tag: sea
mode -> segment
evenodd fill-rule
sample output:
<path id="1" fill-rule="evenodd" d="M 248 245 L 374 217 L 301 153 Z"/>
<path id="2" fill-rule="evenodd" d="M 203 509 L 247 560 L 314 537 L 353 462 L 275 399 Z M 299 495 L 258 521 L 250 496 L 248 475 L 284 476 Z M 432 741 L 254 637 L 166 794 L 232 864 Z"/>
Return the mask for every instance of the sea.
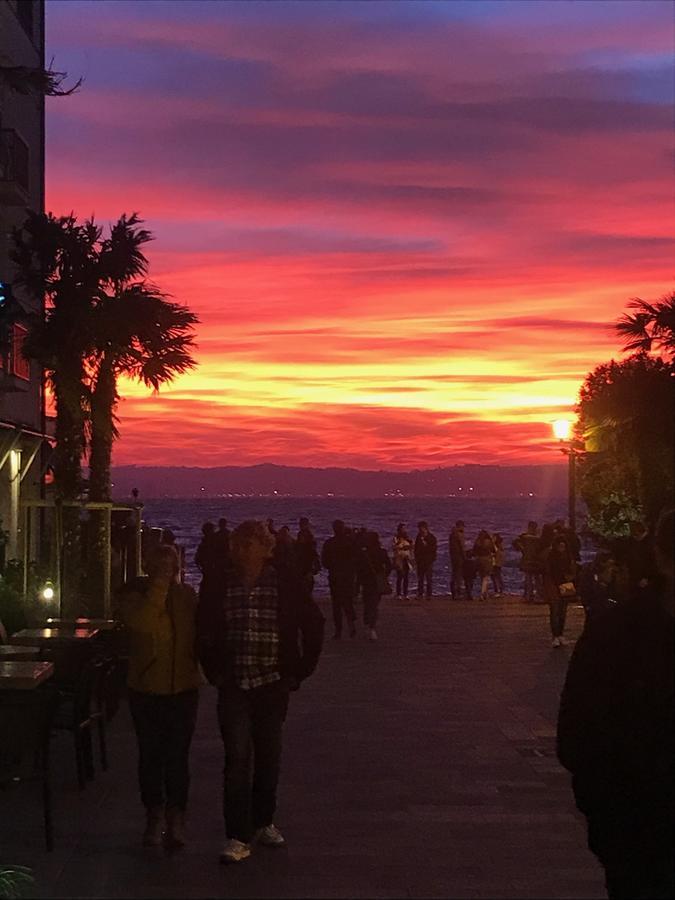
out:
<path id="1" fill-rule="evenodd" d="M 167 528 L 174 532 L 177 542 L 185 548 L 187 582 L 198 585 L 200 575 L 194 564 L 194 555 L 201 536 L 201 525 L 208 520 L 216 524 L 220 517 L 226 518 L 230 528 L 247 519 L 272 519 L 276 528 L 288 525 L 295 536 L 300 516 L 307 516 L 319 546 L 332 534 L 331 522 L 339 518 L 354 527 L 364 526 L 379 533 L 383 546 L 390 551 L 397 524 L 404 521 L 411 537 L 416 536 L 418 520 L 426 520 L 438 540 L 438 558 L 435 568 L 436 590 L 440 593 L 448 592 L 449 574 L 448 536 L 456 520 L 464 520 L 467 545 L 471 545 L 481 528 L 502 534 L 506 551 L 506 561 L 503 572 L 506 591 L 516 593 L 522 589 L 522 574 L 518 571 L 519 553 L 511 547 L 512 542 L 525 528 L 530 519 L 542 524 L 567 515 L 566 498 L 519 497 L 510 499 L 406 497 L 360 498 L 263 496 L 259 497 L 223 498 L 149 499 L 144 501 L 143 520 L 148 527 Z M 326 575 L 323 571 L 317 578 L 316 591 L 318 595 L 328 593 Z M 582 560 L 592 552 L 592 547 L 583 547 Z"/>

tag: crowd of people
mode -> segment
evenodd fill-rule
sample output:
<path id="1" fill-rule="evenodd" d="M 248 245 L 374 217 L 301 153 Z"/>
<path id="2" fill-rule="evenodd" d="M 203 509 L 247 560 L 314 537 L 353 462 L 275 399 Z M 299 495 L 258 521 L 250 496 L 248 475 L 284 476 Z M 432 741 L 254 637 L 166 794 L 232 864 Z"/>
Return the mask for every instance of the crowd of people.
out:
<path id="1" fill-rule="evenodd" d="M 159 543 L 145 560 L 146 576 L 129 582 L 119 594 L 119 614 L 130 630 L 129 702 L 138 742 L 140 794 L 147 814 L 143 843 L 178 848 L 185 844 L 185 816 L 189 786 L 189 754 L 203 676 L 218 689 L 217 713 L 225 754 L 223 800 L 226 840 L 220 859 L 235 864 L 251 856 L 254 844 L 281 847 L 286 841 L 274 821 L 283 729 L 291 695 L 316 668 L 323 645 L 324 619 L 312 596 L 315 577 L 323 566 L 328 572 L 336 639 L 340 639 L 344 620 L 352 637 L 356 634 L 355 597 L 362 595 L 366 635 L 374 641 L 380 597 L 395 592 L 389 579 L 395 571 L 397 596 L 408 597 L 410 572 L 416 571 L 419 597 L 431 598 L 438 543 L 424 520 L 413 540 L 400 522 L 388 554 L 376 532 L 333 522 L 333 534 L 319 550 L 308 519 L 302 518 L 296 535 L 272 522 L 247 521 L 230 531 L 226 521 L 205 524 L 196 559 L 202 574 L 199 595 L 180 579 L 181 558 L 173 540 Z M 588 820 L 589 846 L 604 865 L 610 898 L 673 897 L 673 615 L 674 611 L 673 512 L 663 516 L 653 538 L 645 528 L 635 524 L 629 537 L 599 551 L 591 561 L 581 566 L 579 539 L 561 520 L 541 527 L 532 521 L 512 544 L 520 553 L 525 602 L 548 602 L 554 647 L 561 646 L 568 599 L 580 597 L 587 611 L 586 625 L 572 657 L 561 700 L 558 728 L 558 756 L 572 774 L 577 806 Z M 485 599 L 490 582 L 501 593 L 502 539 L 482 529 L 469 547 L 460 520 L 449 535 L 452 598 L 470 597 L 474 577 L 481 577 L 480 596 Z"/>

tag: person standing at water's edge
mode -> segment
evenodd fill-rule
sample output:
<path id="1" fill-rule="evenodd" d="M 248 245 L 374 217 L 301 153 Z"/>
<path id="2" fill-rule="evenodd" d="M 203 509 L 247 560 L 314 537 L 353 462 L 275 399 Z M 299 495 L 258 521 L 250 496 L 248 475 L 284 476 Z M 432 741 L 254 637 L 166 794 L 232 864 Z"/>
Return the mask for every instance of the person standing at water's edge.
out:
<path id="1" fill-rule="evenodd" d="M 148 577 L 133 580 L 119 594 L 119 613 L 130 634 L 129 672 L 128 676 L 129 704 L 138 742 L 139 756 L 138 769 L 142 801 L 146 809 L 147 819 L 143 842 L 150 846 L 159 846 L 166 825 L 166 839 L 169 846 L 178 847 L 185 843 L 184 822 L 189 783 L 188 757 L 196 720 L 199 687 L 201 683 L 195 652 L 195 619 L 197 599 L 192 587 L 175 583 L 180 561 L 170 545 L 159 545 L 147 559 Z"/>
<path id="2" fill-rule="evenodd" d="M 478 573 L 481 579 L 481 585 L 480 600 L 487 600 L 488 594 L 488 588 L 494 565 L 495 553 L 495 546 L 493 540 L 485 529 L 481 529 L 474 544 L 474 555 L 477 562 L 478 569 Z"/>
<path id="3" fill-rule="evenodd" d="M 363 587 L 364 611 L 364 621 L 367 636 L 372 642 L 378 639 L 376 628 L 378 616 L 378 610 L 381 598 L 385 593 L 391 593 L 391 587 L 388 581 L 388 577 L 392 569 L 391 562 L 385 549 L 381 547 L 379 535 L 375 532 L 367 532 L 365 540 L 365 547 L 359 552 L 358 569 Z"/>
<path id="4" fill-rule="evenodd" d="M 396 534 L 393 540 L 393 564 L 396 571 L 396 595 L 398 600 L 403 599 L 408 600 L 409 580 L 409 576 L 413 555 L 413 543 L 408 534 L 403 523 L 399 523 Z"/>
<path id="5" fill-rule="evenodd" d="M 589 617 L 571 659 L 561 699 L 558 723 L 558 758 L 570 773 L 577 806 L 587 819 L 589 847 L 605 868 L 607 891 L 611 900 L 662 900 L 675 897 L 675 868 L 673 836 L 675 832 L 675 747 L 674 711 L 675 568 L 672 551 L 675 544 L 675 513 L 671 510 L 662 516 L 655 532 L 655 554 L 660 583 L 654 583 L 648 596 L 638 590 L 637 601 L 615 604 L 605 612 Z"/>
<path id="6" fill-rule="evenodd" d="M 427 521 L 419 521 L 418 526 L 418 533 L 415 540 L 414 551 L 418 583 L 418 598 L 431 599 L 433 588 L 433 566 L 437 556 L 437 539 L 430 531 Z"/>
<path id="7" fill-rule="evenodd" d="M 303 595 L 296 573 L 286 567 L 278 571 L 270 564 L 275 541 L 263 522 L 245 521 L 231 533 L 231 555 L 233 567 L 220 589 L 200 598 L 197 620 L 199 658 L 208 680 L 218 687 L 218 717 L 225 750 L 225 765 L 223 806 L 227 840 L 221 854 L 221 862 L 236 863 L 250 857 L 252 840 L 270 846 L 281 846 L 286 842 L 273 822 L 280 765 L 283 723 L 286 716 L 290 691 L 297 690 L 302 680 L 314 671 L 322 648 L 324 619 L 315 603 Z"/>
<path id="8" fill-rule="evenodd" d="M 322 566 L 328 570 L 330 592 L 334 624 L 334 639 L 341 639 L 343 614 L 346 616 L 351 638 L 356 636 L 354 601 L 356 578 L 356 551 L 353 537 L 348 533 L 343 520 L 334 520 L 333 525 L 334 535 L 325 542 L 322 549 L 321 560 Z"/>
<path id="9" fill-rule="evenodd" d="M 467 599 L 471 599 L 471 592 L 467 587 L 465 582 L 464 573 L 466 560 L 465 527 L 463 520 L 458 520 L 451 532 L 449 538 L 449 553 L 451 573 L 450 588 L 451 597 L 454 600 L 460 599 L 460 588 L 464 586 Z"/>

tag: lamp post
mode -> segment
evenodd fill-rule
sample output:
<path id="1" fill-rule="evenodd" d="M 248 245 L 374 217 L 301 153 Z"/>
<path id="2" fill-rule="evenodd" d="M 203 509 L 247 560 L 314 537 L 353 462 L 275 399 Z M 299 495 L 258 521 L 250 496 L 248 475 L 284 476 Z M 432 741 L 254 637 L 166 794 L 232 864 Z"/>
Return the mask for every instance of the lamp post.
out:
<path id="1" fill-rule="evenodd" d="M 552 423 L 553 433 L 559 443 L 560 449 L 568 458 L 568 523 L 571 530 L 576 532 L 576 452 L 572 435 L 572 422 L 568 419 L 558 419 Z"/>

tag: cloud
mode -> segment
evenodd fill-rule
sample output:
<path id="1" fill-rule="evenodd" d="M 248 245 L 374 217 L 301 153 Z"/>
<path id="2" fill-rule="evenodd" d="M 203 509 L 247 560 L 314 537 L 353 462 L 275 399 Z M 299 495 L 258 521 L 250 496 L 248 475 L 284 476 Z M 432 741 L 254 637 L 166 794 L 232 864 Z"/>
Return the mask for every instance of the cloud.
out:
<path id="1" fill-rule="evenodd" d="M 644 3 L 325 3 L 102 3 L 49 5 L 50 46 L 59 66 L 86 79 L 80 93 L 49 105 L 48 206 L 110 220 L 123 211 L 140 210 L 157 237 L 150 250 L 152 277 L 200 315 L 199 368 L 150 401 L 138 386 L 123 385 L 121 459 L 149 453 L 169 462 L 194 452 L 204 464 L 220 462 L 226 451 L 250 462 L 295 454 L 307 463 L 435 465 L 449 453 L 454 461 L 548 459 L 546 416 L 572 407 L 584 374 L 618 347 L 610 327 L 630 296 L 660 296 L 670 284 L 672 33 L 664 4 Z"/>

